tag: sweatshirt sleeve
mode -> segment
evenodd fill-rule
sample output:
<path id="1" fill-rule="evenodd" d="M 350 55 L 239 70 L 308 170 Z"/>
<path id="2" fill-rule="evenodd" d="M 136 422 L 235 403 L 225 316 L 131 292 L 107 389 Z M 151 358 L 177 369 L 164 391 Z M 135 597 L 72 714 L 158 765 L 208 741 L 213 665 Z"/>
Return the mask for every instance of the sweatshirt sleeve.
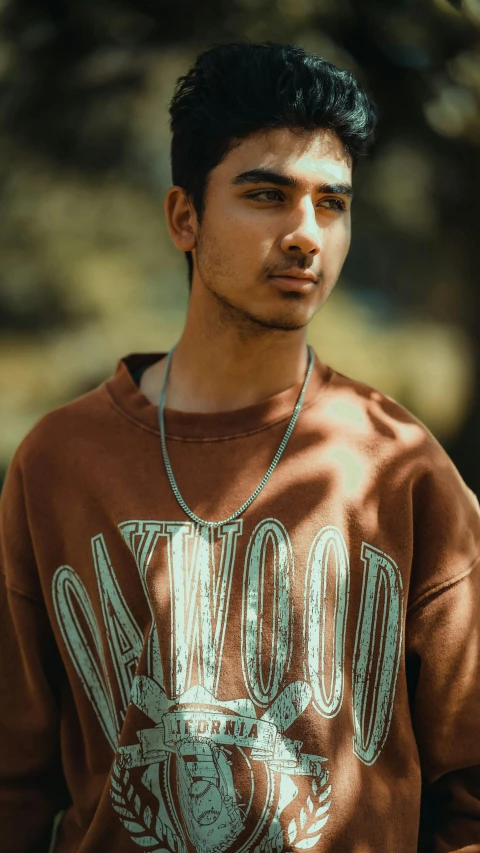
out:
<path id="1" fill-rule="evenodd" d="M 422 585 L 407 611 L 406 650 L 407 671 L 410 675 L 412 721 L 418 746 L 423 786 L 419 853 L 480 853 L 480 513 L 477 499 L 464 483 L 452 463 L 447 463 L 432 477 L 428 489 L 422 487 L 420 517 L 417 529 L 418 573 Z"/>
<path id="2" fill-rule="evenodd" d="M 418 674 L 413 706 L 413 723 L 419 750 L 423 781 L 423 792 L 420 853 L 480 853 L 480 569 L 480 563 L 476 562 L 464 576 L 447 588 L 439 591 L 411 612 L 409 617 L 410 657 L 416 656 Z"/>
<path id="3" fill-rule="evenodd" d="M 66 800 L 66 788 L 61 771 L 59 741 L 59 698 L 61 686 L 61 669 L 60 658 L 40 590 L 25 508 L 20 468 L 15 458 L 7 474 L 0 502 L 0 682 L 2 686 L 0 692 L 0 853 L 42 853 L 47 851 L 54 818 Z M 31 575 L 31 585 L 27 588 L 27 580 Z"/>

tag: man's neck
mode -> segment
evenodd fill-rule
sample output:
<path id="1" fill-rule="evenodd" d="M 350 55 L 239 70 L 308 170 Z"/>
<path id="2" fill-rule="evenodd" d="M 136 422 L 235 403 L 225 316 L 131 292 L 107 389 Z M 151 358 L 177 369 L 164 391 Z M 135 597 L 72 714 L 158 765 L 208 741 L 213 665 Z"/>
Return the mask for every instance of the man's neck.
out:
<path id="1" fill-rule="evenodd" d="M 167 386 L 166 407 L 182 411 L 209 413 L 219 411 L 231 411 L 256 404 L 302 381 L 307 370 L 307 354 L 305 330 L 287 331 L 266 329 L 264 334 L 248 335 L 233 333 L 231 328 L 215 329 L 215 333 L 195 322 L 189 322 L 187 317 L 185 328 L 172 356 Z M 165 374 L 166 358 L 148 367 L 141 377 L 140 390 L 154 405 L 158 405 Z"/>

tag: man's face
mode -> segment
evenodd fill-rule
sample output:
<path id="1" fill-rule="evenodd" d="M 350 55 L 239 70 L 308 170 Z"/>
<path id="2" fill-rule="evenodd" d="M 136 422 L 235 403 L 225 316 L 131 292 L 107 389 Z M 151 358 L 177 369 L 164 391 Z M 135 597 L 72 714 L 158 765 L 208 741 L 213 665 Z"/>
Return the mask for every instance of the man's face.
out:
<path id="1" fill-rule="evenodd" d="M 212 170 L 206 192 L 205 211 L 201 226 L 197 226 L 192 298 L 199 299 L 204 287 L 239 317 L 264 327 L 295 330 L 304 327 L 327 299 L 334 287 L 349 249 L 351 229 L 351 164 L 338 137 L 323 129 L 306 133 L 282 128 L 250 136 L 228 154 L 224 161 Z M 315 280 L 282 279 L 274 277 L 290 273 L 312 273 Z M 259 170 L 269 171 L 270 175 L 262 175 Z"/>

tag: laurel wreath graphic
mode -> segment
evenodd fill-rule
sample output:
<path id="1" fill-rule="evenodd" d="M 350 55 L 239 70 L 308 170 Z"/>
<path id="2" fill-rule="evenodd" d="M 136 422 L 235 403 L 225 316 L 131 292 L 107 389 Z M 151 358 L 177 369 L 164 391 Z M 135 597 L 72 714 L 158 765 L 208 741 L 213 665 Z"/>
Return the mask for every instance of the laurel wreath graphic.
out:
<path id="1" fill-rule="evenodd" d="M 172 853 L 169 849 L 163 846 L 163 842 L 167 840 L 168 835 L 173 836 L 172 831 L 163 824 L 157 816 L 155 819 L 149 806 L 142 807 L 141 799 L 135 792 L 133 786 L 130 782 L 130 774 L 128 769 L 121 768 L 115 759 L 112 769 L 110 794 L 113 808 L 120 816 L 125 827 L 131 834 L 132 840 L 144 850 L 150 853 Z M 176 835 L 174 839 L 176 849 L 182 852 L 185 848 L 182 840 Z"/>
<path id="2" fill-rule="evenodd" d="M 304 806 L 302 806 L 297 817 L 292 819 L 288 825 L 287 832 L 289 843 L 299 850 L 311 849 L 317 842 L 322 834 L 322 830 L 328 820 L 328 813 L 331 803 L 331 785 L 323 786 L 315 777 L 312 781 L 312 792 L 314 799 L 309 795 Z"/>
<path id="3" fill-rule="evenodd" d="M 113 808 L 120 816 L 123 824 L 130 833 L 133 841 L 148 853 L 170 853 L 171 849 L 165 848 L 164 843 L 173 844 L 178 851 L 184 851 L 185 847 L 182 839 L 165 826 L 158 817 L 154 818 L 149 805 L 143 807 L 139 795 L 135 793 L 134 787 L 130 780 L 130 772 L 115 760 L 112 767 L 110 794 Z M 322 785 L 322 781 L 314 778 L 311 785 L 313 798 L 309 795 L 306 800 L 305 805 L 301 807 L 297 816 L 290 821 L 287 830 L 289 844 L 299 850 L 312 849 L 321 836 L 323 828 L 328 820 L 331 801 L 331 785 Z M 265 848 L 261 844 L 261 850 L 266 852 L 270 842 L 265 838 Z"/>

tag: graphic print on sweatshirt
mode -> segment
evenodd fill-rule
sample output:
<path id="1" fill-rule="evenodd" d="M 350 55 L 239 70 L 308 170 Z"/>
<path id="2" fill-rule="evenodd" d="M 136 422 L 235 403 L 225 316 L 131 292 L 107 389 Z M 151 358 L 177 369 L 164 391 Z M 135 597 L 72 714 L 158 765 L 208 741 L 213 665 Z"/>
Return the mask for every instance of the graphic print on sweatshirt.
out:
<path id="1" fill-rule="evenodd" d="M 132 840 L 146 851 L 179 853 L 268 853 L 321 848 L 321 836 L 335 802 L 335 782 L 327 756 L 309 753 L 301 740 L 289 738 L 289 729 L 309 708 L 326 721 L 338 715 L 344 701 L 346 620 L 349 608 L 350 562 L 344 537 L 338 527 L 324 526 L 314 536 L 305 567 L 301 622 L 293 607 L 294 554 L 288 531 L 278 519 L 268 518 L 259 522 L 249 537 L 245 553 L 241 602 L 231 596 L 233 572 L 243 571 L 235 559 L 244 528 L 241 518 L 213 529 L 190 522 L 126 521 L 118 526 L 135 560 L 152 619 L 142 675 L 136 669 L 145 642 L 115 575 L 103 534 L 92 538 L 92 551 L 105 629 L 101 632 L 89 595 L 79 575 L 69 566 L 58 567 L 53 580 L 53 596 L 57 618 L 70 656 L 115 755 L 110 782 L 111 804 Z M 363 566 L 362 596 L 357 621 L 352 673 L 353 753 L 365 765 L 372 765 L 380 754 L 389 731 L 402 644 L 403 590 L 399 568 L 387 554 L 364 542 L 359 555 Z M 164 628 L 170 640 L 169 671 L 163 671 L 154 611 L 147 588 L 154 555 L 156 565 L 162 564 L 169 589 L 170 624 Z M 229 611 L 241 607 L 238 667 L 244 695 L 218 699 Z M 144 713 L 152 725 L 138 730 L 130 743 L 119 745 L 121 729 L 130 702 Z M 289 676 L 294 643 L 300 643 L 304 678 Z M 107 653 L 112 661 L 122 708 L 117 708 L 107 672 Z M 102 634 L 107 637 L 108 648 L 102 647 Z"/>

